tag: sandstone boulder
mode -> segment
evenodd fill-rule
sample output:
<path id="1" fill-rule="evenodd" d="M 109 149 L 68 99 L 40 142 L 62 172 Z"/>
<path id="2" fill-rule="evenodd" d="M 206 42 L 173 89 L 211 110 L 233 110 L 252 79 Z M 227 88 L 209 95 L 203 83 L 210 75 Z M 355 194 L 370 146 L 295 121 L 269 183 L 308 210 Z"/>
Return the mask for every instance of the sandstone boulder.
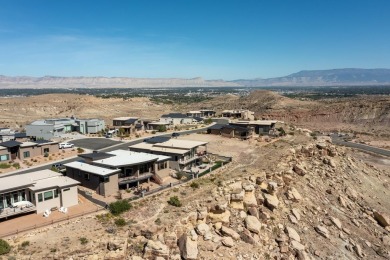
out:
<path id="1" fill-rule="evenodd" d="M 230 228 L 223 226 L 222 227 L 220 230 L 220 233 L 224 236 L 232 237 L 233 239 L 238 240 L 240 239 L 240 235 L 237 232 Z"/>
<path id="2" fill-rule="evenodd" d="M 260 221 L 255 217 L 253 216 L 247 216 L 247 218 L 245 220 L 245 225 L 248 230 L 254 233 L 260 234 L 261 225 Z"/>
<path id="3" fill-rule="evenodd" d="M 144 249 L 144 258 L 147 259 L 155 259 L 158 257 L 168 260 L 169 258 L 169 250 L 168 246 L 164 244 L 160 241 L 157 241 L 149 240 L 146 245 Z"/>
<path id="4" fill-rule="evenodd" d="M 374 217 L 375 219 L 378 223 L 380 225 L 383 227 L 386 227 L 390 225 L 390 220 L 389 216 L 388 216 L 384 213 L 376 211 L 374 213 Z"/>
<path id="5" fill-rule="evenodd" d="M 197 241 L 193 241 L 188 235 L 184 233 L 179 239 L 178 242 L 179 249 L 180 251 L 180 255 L 181 255 L 183 259 L 189 260 L 193 260 L 197 259 L 198 253 L 198 245 Z"/>
<path id="6" fill-rule="evenodd" d="M 265 205 L 271 210 L 273 210 L 277 208 L 279 204 L 279 201 L 277 197 L 269 194 L 264 194 L 265 201 Z"/>

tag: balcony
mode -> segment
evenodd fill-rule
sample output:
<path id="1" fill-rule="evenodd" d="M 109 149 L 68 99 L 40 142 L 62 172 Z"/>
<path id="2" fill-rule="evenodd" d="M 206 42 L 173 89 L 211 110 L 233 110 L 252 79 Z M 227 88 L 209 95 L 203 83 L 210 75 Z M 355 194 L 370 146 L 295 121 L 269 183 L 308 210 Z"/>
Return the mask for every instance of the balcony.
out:
<path id="1" fill-rule="evenodd" d="M 196 155 L 193 157 L 184 159 L 180 159 L 178 162 L 180 163 L 178 164 L 182 164 L 184 165 L 196 160 L 202 158 L 202 156 Z"/>
<path id="2" fill-rule="evenodd" d="M 143 174 L 138 175 L 140 176 L 133 175 L 135 176 L 131 176 L 119 178 L 118 179 L 119 184 L 125 184 L 132 183 L 143 180 L 150 178 L 155 174 L 151 173 L 145 173 Z"/>
<path id="3" fill-rule="evenodd" d="M 0 219 L 6 218 L 10 217 L 27 213 L 35 212 L 36 211 L 36 207 L 34 206 L 30 206 L 32 207 L 28 207 L 18 208 L 20 207 L 10 208 L 0 209 Z"/>

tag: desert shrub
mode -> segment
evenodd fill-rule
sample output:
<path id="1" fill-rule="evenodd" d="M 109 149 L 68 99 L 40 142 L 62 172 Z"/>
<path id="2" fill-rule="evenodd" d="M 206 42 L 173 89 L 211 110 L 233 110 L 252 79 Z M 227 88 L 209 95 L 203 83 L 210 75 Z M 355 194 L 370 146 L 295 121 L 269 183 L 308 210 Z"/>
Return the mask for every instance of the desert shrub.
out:
<path id="1" fill-rule="evenodd" d="M 51 167 L 51 171 L 58 172 L 59 172 L 59 169 L 57 167 L 53 166 Z"/>
<path id="2" fill-rule="evenodd" d="M 158 131 L 159 132 L 166 132 L 167 130 L 166 126 L 164 125 L 160 125 L 160 127 L 159 125 L 157 129 Z"/>
<path id="3" fill-rule="evenodd" d="M 181 207 L 182 205 L 182 204 L 177 196 L 173 196 L 172 198 L 171 196 L 168 202 L 168 204 L 169 204 L 176 207 Z"/>
<path id="4" fill-rule="evenodd" d="M 112 215 L 109 213 L 104 214 L 96 215 L 97 220 L 101 222 L 102 223 L 107 223 L 112 219 Z"/>
<path id="5" fill-rule="evenodd" d="M 17 169 L 21 168 L 20 167 L 20 164 L 18 163 L 13 163 L 13 165 L 12 166 Z"/>
<path id="6" fill-rule="evenodd" d="M 155 132 L 154 130 L 150 133 L 155 134 L 156 134 L 156 130 Z"/>
<path id="7" fill-rule="evenodd" d="M 6 169 L 12 167 L 8 164 L 4 163 L 0 163 L 0 169 Z"/>
<path id="8" fill-rule="evenodd" d="M 30 245 L 30 242 L 29 241 L 26 241 L 22 242 L 21 246 L 24 247 L 26 247 Z"/>
<path id="9" fill-rule="evenodd" d="M 286 134 L 285 129 L 284 131 L 283 127 L 279 127 L 277 130 L 279 131 L 279 135 L 281 136 L 285 136 Z"/>
<path id="10" fill-rule="evenodd" d="M 48 157 L 49 155 L 48 151 L 47 153 L 46 151 L 44 154 L 44 157 Z"/>
<path id="11" fill-rule="evenodd" d="M 87 244 L 88 243 L 88 239 L 86 237 L 83 237 L 79 238 L 80 243 L 83 245 Z"/>
<path id="12" fill-rule="evenodd" d="M 161 225 L 161 223 L 162 223 L 160 218 L 157 218 L 155 221 L 156 226 L 157 225 Z"/>
<path id="13" fill-rule="evenodd" d="M 58 250 L 55 248 L 51 248 L 50 251 L 52 253 L 54 253 Z"/>
<path id="14" fill-rule="evenodd" d="M 52 157 L 50 156 L 47 158 L 50 160 L 52 160 Z"/>
<path id="15" fill-rule="evenodd" d="M 190 185 L 191 188 L 196 189 L 200 187 L 199 183 L 197 182 L 192 182 Z"/>
<path id="16" fill-rule="evenodd" d="M 11 248 L 11 247 L 8 243 L 8 242 L 2 239 L 0 239 L 0 255 L 6 254 L 10 252 Z"/>
<path id="17" fill-rule="evenodd" d="M 210 118 L 206 119 L 205 118 L 204 122 L 207 126 L 208 125 L 212 123 L 212 119 Z"/>
<path id="18" fill-rule="evenodd" d="M 128 211 L 133 206 L 126 200 L 119 200 L 115 202 L 109 204 L 109 209 L 112 214 L 116 216 L 121 214 L 124 212 Z"/>
<path id="19" fill-rule="evenodd" d="M 185 173 L 181 171 L 180 171 L 176 173 L 176 176 L 178 180 L 181 180 L 185 175 Z"/>
<path id="20" fill-rule="evenodd" d="M 84 152 L 84 149 L 79 147 L 77 149 L 77 153 L 79 153 L 79 154 Z"/>
<path id="21" fill-rule="evenodd" d="M 126 220 L 122 218 L 118 218 L 114 221 L 115 225 L 117 225 L 118 227 L 122 227 L 126 225 Z"/>

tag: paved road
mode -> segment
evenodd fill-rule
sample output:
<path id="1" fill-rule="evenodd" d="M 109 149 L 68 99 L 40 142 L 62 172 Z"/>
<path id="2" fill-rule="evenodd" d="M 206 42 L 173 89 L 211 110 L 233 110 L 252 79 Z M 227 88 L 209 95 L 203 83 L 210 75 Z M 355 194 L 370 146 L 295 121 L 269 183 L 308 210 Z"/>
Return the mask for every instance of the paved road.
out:
<path id="1" fill-rule="evenodd" d="M 80 147 L 86 149 L 95 150 L 99 150 L 108 147 L 118 144 L 123 143 L 121 142 L 106 138 L 82 138 L 84 139 L 79 139 L 70 141 L 68 142 L 73 144 L 77 147 Z"/>
<path id="2" fill-rule="evenodd" d="M 385 156 L 390 157 L 390 150 L 383 149 L 374 147 L 368 145 L 344 141 L 343 137 L 339 137 L 338 135 L 331 135 L 332 141 L 335 144 L 342 145 L 370 152 Z"/>
<path id="3" fill-rule="evenodd" d="M 79 146 L 75 143 L 83 144 L 85 148 L 90 147 L 96 147 L 94 148 L 103 147 L 100 149 L 90 149 L 93 150 L 97 150 L 101 152 L 108 152 L 120 149 L 123 150 L 128 150 L 128 146 L 140 143 L 145 139 L 151 137 L 144 137 L 146 138 L 138 139 L 133 141 L 127 142 L 114 141 L 109 139 L 103 138 L 87 138 L 78 140 L 68 141 L 75 144 L 75 146 Z M 46 169 L 50 169 L 52 164 L 48 164 L 50 165 L 45 165 L 37 167 L 30 169 L 21 170 L 12 174 L 10 174 L 7 176 L 18 174 L 22 174 L 42 170 Z M 194 130 L 178 131 L 181 136 L 195 133 L 206 130 L 208 127 L 203 128 L 195 129 Z M 77 156 L 76 158 L 72 158 L 57 162 L 56 163 L 66 164 L 67 163 L 80 160 Z M 159 136 L 169 137 L 173 134 L 171 133 L 160 135 L 156 135 Z M 107 140 L 112 141 L 107 143 Z M 107 145 L 112 144 L 111 147 Z"/>

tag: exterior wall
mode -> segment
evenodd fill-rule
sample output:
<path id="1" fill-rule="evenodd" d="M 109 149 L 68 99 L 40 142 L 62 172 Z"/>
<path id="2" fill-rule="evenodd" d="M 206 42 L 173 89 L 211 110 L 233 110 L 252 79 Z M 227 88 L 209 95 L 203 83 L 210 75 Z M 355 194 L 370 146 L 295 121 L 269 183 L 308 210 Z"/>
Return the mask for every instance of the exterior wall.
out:
<path id="1" fill-rule="evenodd" d="M 48 144 L 44 144 L 40 145 L 41 150 L 41 154 L 44 155 L 44 149 L 48 148 L 49 149 L 49 153 L 55 153 L 59 152 L 59 147 L 57 143 L 52 143 Z"/>
<path id="2" fill-rule="evenodd" d="M 182 121 L 183 124 L 189 124 L 193 123 L 193 118 L 183 118 Z"/>
<path id="3" fill-rule="evenodd" d="M 54 125 L 26 125 L 26 135 L 31 137 L 47 139 L 48 140 L 52 139 L 54 136 Z"/>
<path id="4" fill-rule="evenodd" d="M 59 195 L 61 198 L 61 206 L 64 207 L 70 207 L 76 205 L 78 205 L 78 195 L 77 186 L 72 186 L 74 187 L 70 187 L 62 189 L 61 188 L 61 192 Z M 68 189 L 70 190 L 67 190 Z"/>
<path id="5" fill-rule="evenodd" d="M 36 156 L 38 156 L 42 155 L 40 147 L 36 146 L 32 146 L 30 147 L 20 147 L 19 149 L 18 158 L 22 160 L 32 158 Z M 30 156 L 28 157 L 24 157 L 24 152 L 30 152 Z"/>
<path id="6" fill-rule="evenodd" d="M 68 167 L 66 167 L 66 173 L 67 177 L 71 178 L 80 182 L 82 186 L 93 190 L 100 194 L 100 176 L 89 173 L 89 179 L 88 181 L 85 177 L 86 172 L 75 169 Z"/>
<path id="7" fill-rule="evenodd" d="M 221 130 L 219 129 L 210 129 L 209 132 L 209 134 L 220 135 L 221 135 Z"/>
<path id="8" fill-rule="evenodd" d="M 4 150 L 0 150 L 0 163 L 7 162 L 11 160 L 11 155 L 8 151 L 7 149 L 2 149 Z M 4 155 L 8 155 L 8 160 L 1 160 L 1 156 Z"/>
<path id="9" fill-rule="evenodd" d="M 171 168 L 169 169 L 180 170 L 180 166 L 178 161 L 170 161 L 169 167 Z"/>
<path id="10" fill-rule="evenodd" d="M 223 129 L 222 128 L 221 133 L 222 136 L 231 138 L 234 137 L 234 130 L 232 129 Z"/>
<path id="11" fill-rule="evenodd" d="M 37 211 L 37 214 L 43 213 L 45 210 L 49 209 L 49 210 L 54 207 L 58 207 L 59 209 L 61 206 L 61 202 L 60 195 L 59 193 L 57 198 L 53 198 L 49 200 L 40 202 L 38 200 L 38 194 L 41 193 L 43 194 L 44 192 L 53 190 L 55 189 L 48 189 L 50 190 L 39 191 L 35 192 L 34 196 L 35 198 L 35 203 Z"/>
<path id="12" fill-rule="evenodd" d="M 118 174 L 113 175 L 109 176 L 109 182 L 103 184 L 102 194 L 101 195 L 105 196 L 109 196 L 117 193 L 119 189 L 118 184 Z"/>

